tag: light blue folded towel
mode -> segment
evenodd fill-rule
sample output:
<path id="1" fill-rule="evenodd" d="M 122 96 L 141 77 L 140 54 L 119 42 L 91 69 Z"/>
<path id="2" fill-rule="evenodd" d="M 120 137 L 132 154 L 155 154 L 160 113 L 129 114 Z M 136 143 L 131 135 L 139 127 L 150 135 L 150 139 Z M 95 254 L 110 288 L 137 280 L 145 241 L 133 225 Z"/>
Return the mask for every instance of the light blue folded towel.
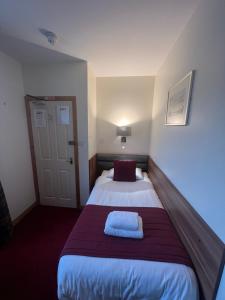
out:
<path id="1" fill-rule="evenodd" d="M 138 230 L 139 222 L 138 217 L 138 213 L 134 212 L 126 211 L 113 211 L 111 212 L 110 212 L 107 218 L 107 222 L 109 226 L 116 229 L 131 230 Z"/>
<path id="2" fill-rule="evenodd" d="M 136 230 L 131 230 L 117 229 L 115 228 L 110 226 L 108 222 L 108 218 L 107 218 L 105 226 L 104 233 L 107 235 L 121 237 L 127 238 L 142 239 L 143 237 L 143 228 L 142 219 L 139 215 L 138 217 L 138 229 Z"/>

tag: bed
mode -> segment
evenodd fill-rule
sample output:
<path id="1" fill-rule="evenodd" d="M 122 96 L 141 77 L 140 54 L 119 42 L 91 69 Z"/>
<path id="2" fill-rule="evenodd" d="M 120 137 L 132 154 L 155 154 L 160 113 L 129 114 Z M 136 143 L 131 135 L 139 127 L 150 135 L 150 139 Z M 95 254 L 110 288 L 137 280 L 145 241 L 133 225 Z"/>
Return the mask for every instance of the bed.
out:
<path id="1" fill-rule="evenodd" d="M 59 300 L 98 300 L 102 299 L 113 300 L 119 299 L 134 300 L 151 300 L 167 300 L 171 299 L 176 300 L 196 300 L 199 298 L 198 293 L 198 285 L 194 271 L 190 267 L 180 264 L 141 260 L 96 257 L 75 255 L 65 255 L 60 258 L 58 269 L 58 296 Z M 163 208 L 162 204 L 159 199 L 146 173 L 143 180 L 139 180 L 134 183 L 122 182 L 115 182 L 111 179 L 107 177 L 109 171 L 103 171 L 101 175 L 96 181 L 95 185 L 87 202 L 88 205 L 131 207 L 154 207 Z"/>

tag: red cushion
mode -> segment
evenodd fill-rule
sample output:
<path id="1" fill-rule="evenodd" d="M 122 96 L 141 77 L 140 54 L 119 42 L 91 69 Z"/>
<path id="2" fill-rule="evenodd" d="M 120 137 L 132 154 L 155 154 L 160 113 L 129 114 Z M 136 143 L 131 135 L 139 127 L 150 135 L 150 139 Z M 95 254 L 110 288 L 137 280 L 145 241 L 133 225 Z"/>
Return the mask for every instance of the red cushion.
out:
<path id="1" fill-rule="evenodd" d="M 130 160 L 115 160 L 114 163 L 114 176 L 113 180 L 116 181 L 123 181 L 132 182 L 136 181 L 136 161 Z"/>

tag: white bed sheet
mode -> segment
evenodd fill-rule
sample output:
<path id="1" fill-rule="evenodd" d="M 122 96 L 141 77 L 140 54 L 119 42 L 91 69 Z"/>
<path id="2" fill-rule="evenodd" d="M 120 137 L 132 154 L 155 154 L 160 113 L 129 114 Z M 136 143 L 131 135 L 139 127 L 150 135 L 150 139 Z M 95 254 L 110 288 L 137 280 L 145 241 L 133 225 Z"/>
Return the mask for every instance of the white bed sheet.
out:
<path id="1" fill-rule="evenodd" d="M 137 207 L 158 207 L 163 208 L 162 204 L 159 199 L 155 191 L 151 182 L 146 173 L 144 173 L 144 180 L 138 180 L 135 182 L 118 182 L 106 177 L 109 171 L 103 171 L 102 175 L 98 178 L 90 196 L 86 204 L 91 204 L 109 206 Z"/>
<path id="2" fill-rule="evenodd" d="M 62 257 L 59 262 L 58 271 L 58 296 L 59 300 L 157 300 L 198 300 L 198 287 L 196 278 L 192 269 L 184 265 L 178 264 L 160 262 L 139 260 L 104 258 L 70 255 Z M 98 179 L 86 205 L 90 204 L 116 206 L 153 207 L 163 207 L 155 192 L 151 183 L 146 174 L 144 180 L 133 183 L 128 183 L 114 182 L 110 179 L 106 177 L 107 173 L 105 170 L 102 175 Z"/>

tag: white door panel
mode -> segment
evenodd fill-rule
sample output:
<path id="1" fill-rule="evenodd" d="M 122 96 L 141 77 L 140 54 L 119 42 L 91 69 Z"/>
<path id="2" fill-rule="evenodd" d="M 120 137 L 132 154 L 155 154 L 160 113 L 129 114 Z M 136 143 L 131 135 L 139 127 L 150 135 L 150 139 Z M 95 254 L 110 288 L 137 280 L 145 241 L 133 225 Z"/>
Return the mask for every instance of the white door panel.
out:
<path id="1" fill-rule="evenodd" d="M 36 101 L 30 103 L 32 125 L 37 169 L 40 198 L 40 204 L 70 207 L 76 207 L 76 191 L 75 180 L 74 151 L 73 146 L 69 145 L 68 142 L 74 140 L 73 127 L 73 122 L 72 105 L 71 101 L 44 101 L 39 103 Z M 69 108 L 69 115 L 68 124 L 62 123 L 58 116 L 59 114 L 59 106 Z M 37 113 L 38 111 L 46 120 L 38 123 L 36 119 Z"/>

